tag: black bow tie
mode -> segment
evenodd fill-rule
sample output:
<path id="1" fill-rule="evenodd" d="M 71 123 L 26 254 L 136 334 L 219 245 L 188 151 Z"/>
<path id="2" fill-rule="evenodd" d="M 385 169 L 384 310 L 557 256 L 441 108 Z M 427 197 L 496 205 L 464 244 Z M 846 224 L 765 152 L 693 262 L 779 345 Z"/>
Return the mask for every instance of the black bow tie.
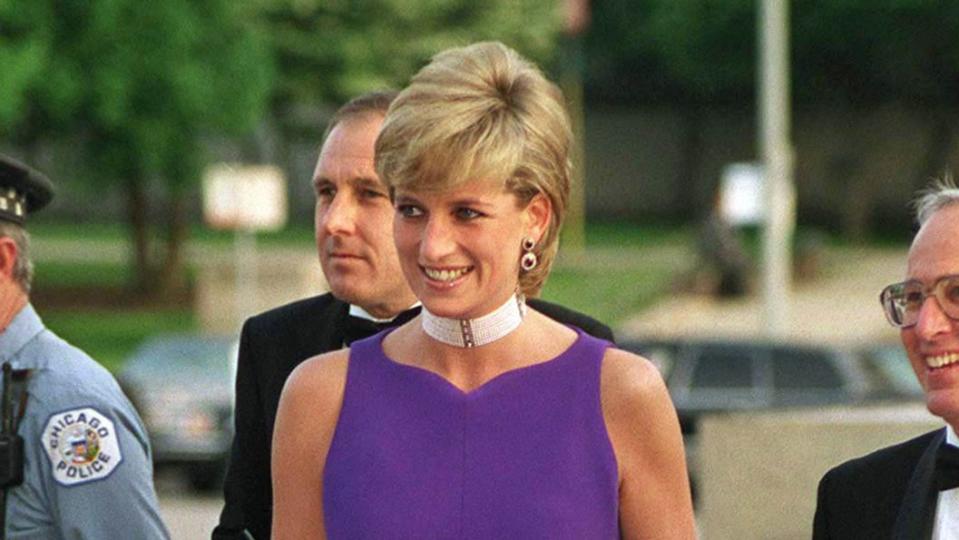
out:
<path id="1" fill-rule="evenodd" d="M 351 315 L 348 315 L 345 322 L 343 340 L 346 345 L 348 345 L 355 341 L 371 336 L 387 328 L 395 327 L 404 324 L 414 317 L 419 314 L 420 307 L 418 306 L 398 314 L 394 319 L 384 322 L 375 322 L 371 320 Z"/>
<path id="2" fill-rule="evenodd" d="M 949 490 L 959 487 L 959 447 L 954 446 L 943 442 L 938 449 L 936 459 L 935 480 L 939 491 Z"/>

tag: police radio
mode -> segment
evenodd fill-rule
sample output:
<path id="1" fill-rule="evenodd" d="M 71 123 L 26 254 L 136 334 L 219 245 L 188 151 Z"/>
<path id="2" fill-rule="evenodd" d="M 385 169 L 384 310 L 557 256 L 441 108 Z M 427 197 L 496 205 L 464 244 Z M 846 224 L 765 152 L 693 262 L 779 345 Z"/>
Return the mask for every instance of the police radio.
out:
<path id="1" fill-rule="evenodd" d="M 27 398 L 26 383 L 31 370 L 14 370 L 8 361 L 2 364 L 2 405 L 0 405 L 0 539 L 5 538 L 6 512 L 6 497 L 8 489 L 19 485 L 23 482 L 24 454 L 24 441 L 17 433 L 17 429 L 25 411 Z"/>
<path id="2" fill-rule="evenodd" d="M 13 370 L 9 362 L 5 362 L 2 367 L 2 407 L 0 407 L 0 488 L 7 488 L 19 485 L 23 482 L 23 438 L 17 434 L 17 428 L 24 411 L 26 394 L 22 389 L 30 370 Z M 15 402 L 19 397 L 19 402 L 15 410 Z"/>

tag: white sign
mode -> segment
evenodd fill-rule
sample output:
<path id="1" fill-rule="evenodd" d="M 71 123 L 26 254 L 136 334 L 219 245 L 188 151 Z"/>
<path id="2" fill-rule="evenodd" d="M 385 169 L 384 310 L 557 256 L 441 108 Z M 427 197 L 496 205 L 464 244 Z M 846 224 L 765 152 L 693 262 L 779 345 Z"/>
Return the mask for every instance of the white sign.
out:
<path id="1" fill-rule="evenodd" d="M 733 163 L 724 167 L 721 180 L 720 205 L 721 216 L 729 223 L 735 226 L 758 224 L 765 220 L 765 211 L 763 204 L 764 171 L 761 165 L 754 163 Z"/>
<path id="2" fill-rule="evenodd" d="M 203 205 L 205 221 L 212 227 L 218 229 L 267 230 L 276 230 L 282 228 L 287 220 L 287 198 L 285 177 L 278 167 L 265 165 L 254 166 L 246 165 L 218 164 L 208 167 L 203 180 Z"/>

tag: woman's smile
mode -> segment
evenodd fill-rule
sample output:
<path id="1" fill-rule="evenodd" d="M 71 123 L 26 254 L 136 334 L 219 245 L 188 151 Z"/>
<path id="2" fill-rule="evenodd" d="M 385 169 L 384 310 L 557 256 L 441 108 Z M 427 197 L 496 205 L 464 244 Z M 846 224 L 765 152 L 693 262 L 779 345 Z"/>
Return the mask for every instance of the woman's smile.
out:
<path id="1" fill-rule="evenodd" d="M 421 269 L 428 279 L 447 284 L 452 284 L 468 273 L 472 272 L 474 266 L 469 266 L 457 268 L 437 268 L 421 266 Z"/>

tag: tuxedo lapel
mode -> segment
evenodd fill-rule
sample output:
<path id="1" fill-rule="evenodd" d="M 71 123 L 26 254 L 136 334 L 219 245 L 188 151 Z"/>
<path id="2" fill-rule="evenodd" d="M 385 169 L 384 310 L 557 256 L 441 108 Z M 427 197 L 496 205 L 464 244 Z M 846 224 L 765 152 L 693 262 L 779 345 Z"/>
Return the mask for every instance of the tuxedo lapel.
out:
<path id="1" fill-rule="evenodd" d="M 938 496 L 939 492 L 933 484 L 937 450 L 944 441 L 945 433 L 943 428 L 932 440 L 919 459 L 904 493 L 904 497 L 897 516 L 894 531 L 893 538 L 897 540 L 918 540 L 931 538 L 932 530 Z"/>

